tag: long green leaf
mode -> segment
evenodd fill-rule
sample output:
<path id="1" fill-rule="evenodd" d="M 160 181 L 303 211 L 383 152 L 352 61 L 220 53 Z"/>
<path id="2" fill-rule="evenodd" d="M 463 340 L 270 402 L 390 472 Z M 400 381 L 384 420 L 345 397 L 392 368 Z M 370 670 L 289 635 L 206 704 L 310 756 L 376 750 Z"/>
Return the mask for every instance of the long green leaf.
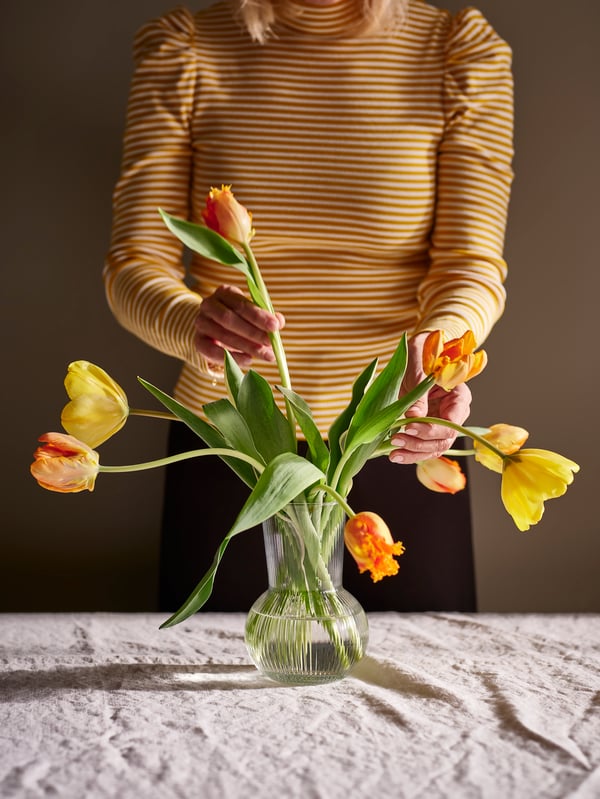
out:
<path id="1" fill-rule="evenodd" d="M 238 269 L 247 277 L 251 277 L 248 265 L 243 255 L 231 244 L 224 238 L 208 227 L 174 217 L 159 208 L 159 212 L 168 229 L 184 244 L 195 252 L 209 259 L 219 263 L 232 266 Z"/>
<path id="2" fill-rule="evenodd" d="M 232 527 L 219 546 L 211 565 L 194 590 L 178 610 L 161 625 L 161 629 L 175 625 L 187 619 L 204 605 L 212 593 L 216 572 L 228 544 L 232 537 L 261 523 L 276 513 L 317 481 L 324 478 L 324 474 L 306 459 L 292 453 L 283 453 L 268 464 L 235 521 Z"/>
<path id="3" fill-rule="evenodd" d="M 433 386 L 434 380 L 427 378 L 411 391 L 385 407 L 366 420 L 361 426 L 356 429 L 352 437 L 347 443 L 347 451 L 355 447 L 372 441 L 386 434 L 397 420 L 404 416 L 405 412 L 409 408 Z"/>
<path id="4" fill-rule="evenodd" d="M 282 387 L 278 387 L 279 391 L 287 398 L 294 408 L 296 418 L 307 443 L 311 457 L 313 463 L 323 470 L 327 469 L 329 457 L 329 451 L 323 439 L 314 419 L 310 408 L 303 398 L 294 391 Z"/>
<path id="5" fill-rule="evenodd" d="M 316 466 L 304 458 L 294 453 L 287 452 L 279 455 L 268 463 L 233 525 L 230 534 L 236 534 L 263 522 L 301 494 L 304 490 L 326 477 L 324 473 Z"/>
<path id="6" fill-rule="evenodd" d="M 203 441 L 210 447 L 221 448 L 230 448 L 228 444 L 219 431 L 176 400 L 142 378 L 138 377 L 138 381 L 160 402 L 183 422 Z M 222 460 L 251 488 L 256 484 L 257 478 L 254 470 L 251 465 L 238 459 L 222 456 Z"/>
<path id="7" fill-rule="evenodd" d="M 238 364 L 228 350 L 225 350 L 225 370 L 224 374 L 226 387 L 233 404 L 237 406 L 237 399 L 242 380 L 243 380 L 244 374 Z"/>
<path id="8" fill-rule="evenodd" d="M 346 433 L 351 422 L 357 407 L 372 379 L 378 363 L 378 359 L 374 359 L 358 376 L 355 380 L 353 385 L 351 399 L 349 403 L 332 424 L 329 431 L 328 436 L 330 452 L 330 461 L 328 471 L 328 480 L 332 477 L 339 462 L 342 451 L 340 442 L 342 435 Z"/>
<path id="9" fill-rule="evenodd" d="M 267 463 L 283 452 L 296 452 L 297 443 L 287 419 L 276 404 L 270 384 L 254 370 L 250 370 L 243 378 L 238 394 L 237 405 L 239 411 L 246 421 L 252 435 L 256 449 Z"/>
<path id="10" fill-rule="evenodd" d="M 422 396 L 426 393 L 433 384 L 433 379 L 428 378 L 423 381 L 410 392 L 381 410 L 365 421 L 361 427 L 357 429 L 346 449 L 343 456 L 345 462 L 335 488 L 345 496 L 348 492 L 353 477 L 362 469 L 366 462 L 379 447 L 396 421 L 404 417 L 405 412 Z"/>
<path id="11" fill-rule="evenodd" d="M 252 435 L 245 420 L 232 403 L 228 399 L 225 398 L 203 405 L 203 410 L 210 422 L 216 427 L 228 444 L 234 449 L 249 455 L 260 462 L 261 458 L 254 445 Z"/>
<path id="12" fill-rule="evenodd" d="M 351 422 L 346 439 L 346 448 L 350 445 L 353 437 L 367 420 L 383 408 L 397 400 L 407 364 L 407 352 L 406 335 L 404 334 L 389 362 L 369 387 L 360 401 Z"/>

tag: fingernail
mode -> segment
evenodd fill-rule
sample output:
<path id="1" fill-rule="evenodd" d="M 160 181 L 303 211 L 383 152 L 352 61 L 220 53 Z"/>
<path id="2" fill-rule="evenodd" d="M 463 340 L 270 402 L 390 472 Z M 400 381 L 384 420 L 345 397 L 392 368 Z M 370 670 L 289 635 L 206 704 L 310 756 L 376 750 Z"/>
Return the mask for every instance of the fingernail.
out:
<path id="1" fill-rule="evenodd" d="M 394 452 L 389 455 L 391 461 L 396 463 L 400 463 L 404 462 L 404 456 L 400 453 L 399 453 Z"/>
<path id="2" fill-rule="evenodd" d="M 405 441 L 400 439 L 396 440 L 392 439 L 392 443 L 397 447 L 399 448 L 403 448 L 407 445 Z"/>

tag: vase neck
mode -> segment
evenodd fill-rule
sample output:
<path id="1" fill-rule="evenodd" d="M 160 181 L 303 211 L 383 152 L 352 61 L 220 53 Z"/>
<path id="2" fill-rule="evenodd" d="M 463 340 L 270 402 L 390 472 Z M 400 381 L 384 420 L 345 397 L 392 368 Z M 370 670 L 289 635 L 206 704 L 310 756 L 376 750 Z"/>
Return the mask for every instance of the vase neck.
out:
<path id="1" fill-rule="evenodd" d="M 285 509 L 279 514 L 267 520 L 263 525 L 266 558 L 270 588 L 303 591 L 323 591 L 340 589 L 342 582 L 344 546 L 343 535 L 345 517 L 338 506 L 328 503 L 315 511 L 309 506 L 296 504 Z"/>

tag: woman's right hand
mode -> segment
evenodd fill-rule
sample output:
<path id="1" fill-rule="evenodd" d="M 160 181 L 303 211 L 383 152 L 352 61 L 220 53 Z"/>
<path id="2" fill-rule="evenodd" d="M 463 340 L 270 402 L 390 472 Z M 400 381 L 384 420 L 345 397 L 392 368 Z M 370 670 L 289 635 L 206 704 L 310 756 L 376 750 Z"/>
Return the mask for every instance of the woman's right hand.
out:
<path id="1" fill-rule="evenodd" d="M 228 350 L 242 368 L 247 368 L 254 358 L 268 362 L 275 362 L 275 357 L 270 343 L 269 334 L 283 328 L 285 321 L 281 313 L 272 314 L 260 308 L 246 298 L 240 289 L 234 286 L 221 285 L 214 293 L 203 300 L 195 324 L 195 345 L 197 350 L 208 362 L 210 367 L 221 368 L 224 357 L 224 349 Z"/>

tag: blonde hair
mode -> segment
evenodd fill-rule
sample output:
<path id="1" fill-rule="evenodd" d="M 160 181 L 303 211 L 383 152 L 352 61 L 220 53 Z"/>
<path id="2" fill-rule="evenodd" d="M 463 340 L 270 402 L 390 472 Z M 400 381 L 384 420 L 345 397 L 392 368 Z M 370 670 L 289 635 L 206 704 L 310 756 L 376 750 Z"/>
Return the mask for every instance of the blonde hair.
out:
<path id="1" fill-rule="evenodd" d="M 362 20 L 348 32 L 356 35 L 363 35 L 389 29 L 395 24 L 401 23 L 405 17 L 408 0 L 338 0 L 342 2 L 356 2 L 362 9 Z M 278 6 L 287 0 L 232 0 L 237 15 L 253 39 L 258 42 L 263 43 L 268 37 L 272 27 L 278 17 Z"/>

